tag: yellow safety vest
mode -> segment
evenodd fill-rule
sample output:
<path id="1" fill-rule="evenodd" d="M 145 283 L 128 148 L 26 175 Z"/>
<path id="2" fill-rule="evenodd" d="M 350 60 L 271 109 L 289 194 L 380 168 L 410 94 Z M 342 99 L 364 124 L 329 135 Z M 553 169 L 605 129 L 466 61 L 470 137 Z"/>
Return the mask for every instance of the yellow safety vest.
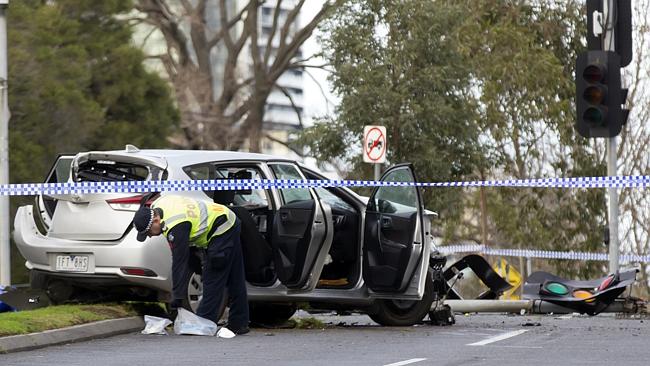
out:
<path id="1" fill-rule="evenodd" d="M 198 200 L 182 196 L 168 195 L 159 198 L 152 203 L 151 208 L 160 208 L 163 212 L 163 216 L 162 221 L 164 222 L 163 233 L 166 237 L 171 229 L 175 226 L 183 222 L 190 222 L 192 226 L 189 239 L 191 244 L 202 248 L 207 248 L 210 240 L 214 237 L 222 234 L 232 228 L 236 221 L 236 215 L 227 207 L 223 205 L 206 201 Z M 225 215 L 226 220 L 207 237 L 214 222 L 220 217 Z"/>

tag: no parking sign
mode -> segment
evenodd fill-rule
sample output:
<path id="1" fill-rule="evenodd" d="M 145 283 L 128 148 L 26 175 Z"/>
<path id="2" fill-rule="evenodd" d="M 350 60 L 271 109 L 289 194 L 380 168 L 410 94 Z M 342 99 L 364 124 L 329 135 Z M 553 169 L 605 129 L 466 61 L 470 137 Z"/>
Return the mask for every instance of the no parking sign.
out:
<path id="1" fill-rule="evenodd" d="M 363 136 L 363 158 L 364 162 L 377 164 L 385 162 L 386 158 L 387 141 L 386 128 L 383 126 L 365 126 Z"/>

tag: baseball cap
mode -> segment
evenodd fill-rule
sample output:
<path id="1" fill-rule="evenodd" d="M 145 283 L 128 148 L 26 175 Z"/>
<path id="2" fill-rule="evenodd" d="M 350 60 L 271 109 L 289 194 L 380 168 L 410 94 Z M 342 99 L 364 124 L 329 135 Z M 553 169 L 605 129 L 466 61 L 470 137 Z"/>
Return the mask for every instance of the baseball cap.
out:
<path id="1" fill-rule="evenodd" d="M 137 241 L 143 242 L 146 240 L 148 231 L 151 227 L 154 217 L 154 213 L 153 209 L 143 206 L 138 209 L 135 214 L 133 220 L 134 226 L 138 232 L 137 237 Z"/>

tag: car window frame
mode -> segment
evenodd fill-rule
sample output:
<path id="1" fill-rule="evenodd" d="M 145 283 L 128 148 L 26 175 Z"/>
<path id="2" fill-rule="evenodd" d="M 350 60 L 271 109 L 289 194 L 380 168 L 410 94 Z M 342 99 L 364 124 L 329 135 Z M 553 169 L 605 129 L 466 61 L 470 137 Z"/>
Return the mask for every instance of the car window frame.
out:
<path id="1" fill-rule="evenodd" d="M 276 173 L 274 169 L 273 170 L 273 165 L 289 165 L 294 167 L 299 174 L 300 179 L 306 180 L 307 179 L 305 175 L 300 166 L 296 162 L 290 161 L 268 161 L 266 164 L 270 173 L 274 179 L 285 179 L 283 178 L 278 178 Z M 277 192 L 277 196 L 280 201 L 280 207 L 291 202 L 286 202 L 284 195 L 282 193 L 282 189 L 278 188 L 273 188 Z M 315 200 L 322 201 L 314 189 L 305 188 L 310 195 L 310 199 Z M 283 188 L 286 189 L 293 189 L 291 188 Z"/>
<path id="2" fill-rule="evenodd" d="M 359 214 L 365 211 L 366 205 L 361 196 L 350 190 L 344 187 L 321 187 L 330 193 L 333 194 L 353 207 Z M 319 173 L 311 169 L 307 168 L 303 166 L 299 166 L 302 172 L 306 179 L 331 180 L 330 179 Z M 311 179 L 311 176 L 316 177 Z"/>
<path id="3" fill-rule="evenodd" d="M 186 169 L 207 165 L 212 165 L 215 171 L 220 168 L 230 168 L 255 169 L 259 174 L 261 179 L 269 179 L 269 171 L 265 168 L 267 168 L 263 162 L 253 161 L 238 161 L 234 160 L 232 161 L 210 161 L 182 166 L 180 170 L 189 178 L 193 179 L 188 173 Z M 269 210 L 275 210 L 277 206 L 276 200 L 272 189 L 262 189 L 265 193 Z M 208 199 L 213 199 L 207 195 L 205 191 L 201 191 Z"/>

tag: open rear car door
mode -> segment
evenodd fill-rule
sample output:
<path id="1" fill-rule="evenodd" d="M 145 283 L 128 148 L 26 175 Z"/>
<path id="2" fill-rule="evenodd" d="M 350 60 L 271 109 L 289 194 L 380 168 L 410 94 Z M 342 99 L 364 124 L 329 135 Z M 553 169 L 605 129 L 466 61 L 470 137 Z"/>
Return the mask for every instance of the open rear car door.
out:
<path id="1" fill-rule="evenodd" d="M 276 273 L 279 280 L 288 288 L 296 292 L 307 292 L 314 289 L 320 276 L 324 263 L 325 258 L 331 246 L 333 235 L 333 225 L 331 209 L 326 203 L 320 201 L 313 189 L 303 188 L 290 188 L 286 189 L 278 189 L 282 203 L 281 207 L 275 212 L 272 227 L 272 246 Z M 277 179 L 304 179 L 299 170 L 294 164 L 269 164 Z"/>

